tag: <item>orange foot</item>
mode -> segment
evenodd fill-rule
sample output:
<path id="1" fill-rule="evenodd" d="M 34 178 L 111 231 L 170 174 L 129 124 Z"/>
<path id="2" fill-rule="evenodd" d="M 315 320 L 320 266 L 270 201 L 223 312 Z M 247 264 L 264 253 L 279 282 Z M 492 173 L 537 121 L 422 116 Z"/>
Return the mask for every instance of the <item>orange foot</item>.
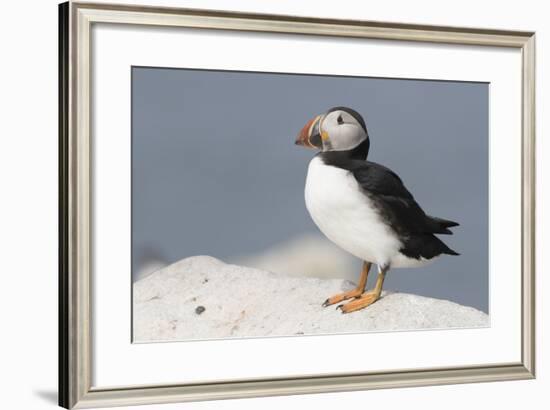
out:
<path id="1" fill-rule="evenodd" d="M 337 309 L 341 309 L 342 313 L 349 313 L 365 308 L 369 306 L 375 302 L 380 298 L 380 292 L 372 291 L 365 293 L 358 298 L 346 304 L 342 304 L 337 307 Z"/>
<path id="2" fill-rule="evenodd" d="M 350 290 L 333 296 L 325 300 L 325 302 L 321 306 L 326 307 L 352 298 L 356 298 L 360 296 L 361 296 L 363 290 L 361 289 L 356 288 L 351 290 Z"/>

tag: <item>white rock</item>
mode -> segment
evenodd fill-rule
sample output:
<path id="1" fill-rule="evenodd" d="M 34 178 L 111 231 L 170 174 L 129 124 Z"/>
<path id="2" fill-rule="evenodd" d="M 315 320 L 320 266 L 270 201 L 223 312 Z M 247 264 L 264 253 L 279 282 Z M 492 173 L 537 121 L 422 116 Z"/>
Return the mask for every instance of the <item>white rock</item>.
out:
<path id="1" fill-rule="evenodd" d="M 489 325 L 489 317 L 483 312 L 448 301 L 401 293 L 384 292 L 382 298 L 368 308 L 348 314 L 343 314 L 333 306 L 324 308 L 320 305 L 329 296 L 354 287 L 350 281 L 291 277 L 264 271 L 227 264 L 208 256 L 197 256 L 184 259 L 152 274 L 134 283 L 133 293 L 134 303 L 133 321 L 134 327 L 134 341 L 140 342 L 241 337 L 254 337 L 345 333 L 421 329 L 485 327 Z"/>

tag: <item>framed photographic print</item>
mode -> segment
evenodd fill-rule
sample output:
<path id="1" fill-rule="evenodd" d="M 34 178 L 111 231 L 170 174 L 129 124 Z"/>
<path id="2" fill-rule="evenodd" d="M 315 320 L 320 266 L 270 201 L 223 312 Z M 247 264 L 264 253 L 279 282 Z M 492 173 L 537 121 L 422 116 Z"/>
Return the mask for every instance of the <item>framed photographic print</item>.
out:
<path id="1" fill-rule="evenodd" d="M 60 405 L 68 408 L 140 404 L 534 378 L 534 158 L 534 33 L 167 8 L 70 2 L 60 5 L 60 173 Z"/>

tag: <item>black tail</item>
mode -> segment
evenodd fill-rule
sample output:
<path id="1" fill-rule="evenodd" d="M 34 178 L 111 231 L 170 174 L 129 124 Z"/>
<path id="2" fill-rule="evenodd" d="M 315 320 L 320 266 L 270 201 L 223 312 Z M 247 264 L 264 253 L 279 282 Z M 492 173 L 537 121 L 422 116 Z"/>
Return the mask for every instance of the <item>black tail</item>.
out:
<path id="1" fill-rule="evenodd" d="M 458 253 L 453 250 L 446 245 L 445 244 L 445 248 L 442 253 L 450 255 L 458 256 L 461 254 L 459 253 Z"/>
<path id="2" fill-rule="evenodd" d="M 453 221 L 442 219 L 443 218 L 433 217 L 428 215 L 427 217 L 429 218 L 435 227 L 434 232 L 434 233 L 443 234 L 453 234 L 453 232 L 449 229 L 448 228 L 459 226 L 459 223 Z"/>
<path id="3" fill-rule="evenodd" d="M 445 254 L 457 256 L 461 255 L 450 248 L 442 241 L 438 238 L 434 236 L 434 238 L 438 241 L 437 246 L 439 250 L 442 254 Z M 455 224 L 454 226 L 458 225 L 457 223 L 449 221 L 444 221 L 446 222 L 450 222 Z"/>
<path id="4" fill-rule="evenodd" d="M 429 260 L 441 254 L 458 255 L 460 254 L 451 249 L 442 241 L 436 236 L 432 234 L 415 234 L 406 238 L 403 242 L 403 246 L 400 250 L 400 252 L 409 257 L 418 259 L 422 257 Z"/>

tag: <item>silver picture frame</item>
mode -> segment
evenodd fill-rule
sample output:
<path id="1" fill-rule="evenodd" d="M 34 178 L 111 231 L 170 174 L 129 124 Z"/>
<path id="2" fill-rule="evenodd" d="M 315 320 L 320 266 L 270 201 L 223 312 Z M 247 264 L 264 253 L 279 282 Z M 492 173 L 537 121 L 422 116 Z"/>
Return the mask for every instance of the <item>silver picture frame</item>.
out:
<path id="1" fill-rule="evenodd" d="M 298 394 L 508 380 L 530 379 L 535 377 L 535 32 L 523 32 L 389 23 L 366 21 L 326 19 L 189 9 L 71 2 L 59 5 L 59 341 L 59 405 L 68 408 L 82 408 Z M 397 371 L 326 375 L 307 375 L 296 377 L 199 383 L 146 386 L 131 386 L 108 389 L 91 387 L 93 356 L 91 318 L 91 171 L 90 112 L 91 28 L 96 22 L 124 25 L 163 26 L 278 33 L 296 33 L 310 35 L 501 47 L 520 49 L 522 57 L 522 231 L 521 244 L 522 266 L 521 276 L 522 290 L 521 362 L 505 364 L 487 364 L 482 366 L 423 369 L 403 369 Z"/>

